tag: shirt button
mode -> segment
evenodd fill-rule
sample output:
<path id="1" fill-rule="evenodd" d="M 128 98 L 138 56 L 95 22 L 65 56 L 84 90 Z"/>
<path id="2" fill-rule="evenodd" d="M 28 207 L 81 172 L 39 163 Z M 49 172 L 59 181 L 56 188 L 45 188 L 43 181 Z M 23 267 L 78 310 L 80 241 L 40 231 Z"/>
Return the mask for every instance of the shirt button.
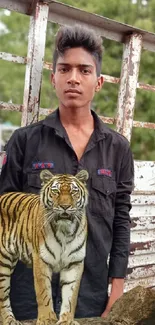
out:
<path id="1" fill-rule="evenodd" d="M 106 190 L 106 192 L 108 195 L 110 191 L 108 190 Z"/>

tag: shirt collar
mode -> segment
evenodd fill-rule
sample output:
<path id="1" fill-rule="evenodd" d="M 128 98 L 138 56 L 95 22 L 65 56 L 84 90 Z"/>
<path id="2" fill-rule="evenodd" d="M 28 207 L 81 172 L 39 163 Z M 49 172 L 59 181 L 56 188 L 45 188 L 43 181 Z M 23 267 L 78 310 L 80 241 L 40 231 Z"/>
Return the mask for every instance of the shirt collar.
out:
<path id="1" fill-rule="evenodd" d="M 45 125 L 54 129 L 56 133 L 57 134 L 62 137 L 64 137 L 66 132 L 65 131 L 65 130 L 60 120 L 59 113 L 59 109 L 57 109 L 55 110 L 44 119 L 43 124 L 44 125 Z"/>
<path id="2" fill-rule="evenodd" d="M 54 112 L 49 115 L 44 119 L 43 124 L 52 128 L 56 130 L 56 133 L 63 137 L 64 137 L 66 133 L 64 128 L 60 120 L 59 113 L 59 109 L 57 108 Z M 95 132 L 97 137 L 97 141 L 100 138 L 106 138 L 106 134 L 107 134 L 109 130 L 103 122 L 93 110 L 91 110 L 92 115 L 93 115 L 95 126 Z"/>

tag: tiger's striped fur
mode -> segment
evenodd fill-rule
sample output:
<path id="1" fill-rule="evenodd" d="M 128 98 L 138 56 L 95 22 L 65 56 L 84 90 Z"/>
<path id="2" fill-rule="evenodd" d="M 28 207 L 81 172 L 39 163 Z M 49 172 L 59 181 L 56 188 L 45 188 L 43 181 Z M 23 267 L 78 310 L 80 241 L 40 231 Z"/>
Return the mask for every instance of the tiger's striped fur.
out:
<path id="1" fill-rule="evenodd" d="M 85 171 L 79 172 L 76 176 L 68 175 L 53 175 L 47 170 L 43 170 L 40 175 L 42 182 L 42 186 L 40 195 L 16 192 L 7 193 L 0 197 L 0 312 L 4 325 L 17 325 L 19 322 L 15 320 L 10 304 L 10 277 L 19 259 L 28 264 L 33 264 L 33 269 L 35 289 L 38 306 L 38 312 L 37 325 L 46 325 L 59 324 L 68 325 L 75 324 L 74 317 L 75 310 L 80 282 L 83 270 L 83 266 L 86 248 L 87 224 L 85 208 L 87 203 L 88 195 L 85 184 L 89 174 Z M 59 319 L 58 321 L 55 312 L 54 314 L 51 289 L 52 272 L 60 272 L 60 280 L 62 296 L 62 302 Z"/>

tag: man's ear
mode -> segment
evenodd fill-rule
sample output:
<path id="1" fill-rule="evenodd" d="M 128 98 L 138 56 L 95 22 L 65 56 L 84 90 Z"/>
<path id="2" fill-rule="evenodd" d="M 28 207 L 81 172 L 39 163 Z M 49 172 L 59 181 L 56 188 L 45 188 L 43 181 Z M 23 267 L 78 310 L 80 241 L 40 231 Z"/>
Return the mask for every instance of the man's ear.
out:
<path id="1" fill-rule="evenodd" d="M 102 87 L 104 83 L 104 79 L 103 75 L 99 75 L 101 76 L 97 78 L 97 84 L 95 88 L 95 92 L 101 91 L 100 90 Z"/>
<path id="2" fill-rule="evenodd" d="M 55 77 L 54 73 L 51 73 L 51 79 L 50 77 L 51 81 L 51 82 L 54 88 L 55 88 Z"/>

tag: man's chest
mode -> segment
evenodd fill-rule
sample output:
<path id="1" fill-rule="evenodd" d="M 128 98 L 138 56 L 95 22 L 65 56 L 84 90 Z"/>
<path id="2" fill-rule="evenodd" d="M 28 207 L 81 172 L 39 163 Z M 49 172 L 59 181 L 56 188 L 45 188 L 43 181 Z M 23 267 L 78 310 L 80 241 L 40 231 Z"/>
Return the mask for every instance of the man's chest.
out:
<path id="1" fill-rule="evenodd" d="M 42 138 L 37 145 L 32 148 L 28 148 L 24 163 L 23 174 L 23 190 L 29 192 L 29 191 L 37 193 L 41 187 L 40 174 L 41 170 L 46 169 L 50 170 L 54 174 L 64 174 L 66 173 L 74 175 L 82 169 L 86 169 L 89 174 L 89 183 L 90 187 L 94 184 L 101 184 L 101 188 L 103 187 L 103 183 L 111 183 L 111 180 L 115 179 L 115 171 L 114 160 L 110 151 L 106 152 L 106 147 L 105 150 L 103 144 L 94 143 L 90 143 L 90 147 L 88 151 L 85 152 L 80 160 L 78 159 L 74 149 L 63 139 L 58 137 L 49 139 Z"/>
<path id="2" fill-rule="evenodd" d="M 66 129 L 66 130 L 68 137 L 70 143 L 76 155 L 78 160 L 80 161 L 90 140 L 94 129 L 92 128 L 93 129 L 84 130 Z"/>

